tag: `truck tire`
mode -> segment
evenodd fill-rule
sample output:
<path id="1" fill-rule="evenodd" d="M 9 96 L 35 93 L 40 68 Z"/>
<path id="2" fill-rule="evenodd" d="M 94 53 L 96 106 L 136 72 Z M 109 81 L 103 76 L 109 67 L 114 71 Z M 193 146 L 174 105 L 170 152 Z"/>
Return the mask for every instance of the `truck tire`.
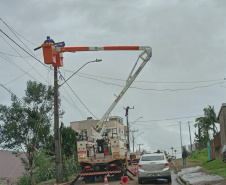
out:
<path id="1" fill-rule="evenodd" d="M 89 181 L 91 182 L 89 183 L 94 183 L 95 181 L 95 176 L 90 176 Z"/>
<path id="2" fill-rule="evenodd" d="M 114 175 L 114 180 L 120 180 L 121 174 L 117 174 L 119 173 L 115 174 Z"/>
<path id="3" fill-rule="evenodd" d="M 84 179 L 85 183 L 89 183 L 89 179 L 88 176 L 85 176 Z"/>

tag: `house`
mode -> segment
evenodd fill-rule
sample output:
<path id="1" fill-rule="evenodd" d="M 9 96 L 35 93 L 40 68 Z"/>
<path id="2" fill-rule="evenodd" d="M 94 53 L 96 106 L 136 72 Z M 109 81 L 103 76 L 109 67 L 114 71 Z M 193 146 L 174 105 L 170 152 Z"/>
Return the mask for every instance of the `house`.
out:
<path id="1" fill-rule="evenodd" d="M 114 138 L 119 138 L 122 140 L 126 140 L 126 128 L 123 123 L 123 118 L 116 116 L 112 117 L 111 116 L 107 122 L 106 120 L 105 131 L 109 133 L 109 137 Z M 75 121 L 70 123 L 71 128 L 83 136 L 83 138 L 89 138 L 91 135 L 91 127 L 95 127 L 99 120 L 93 120 L 92 117 L 88 117 L 87 120 L 79 121 Z M 101 127 L 102 129 L 102 126 Z"/>
<path id="2" fill-rule="evenodd" d="M 218 115 L 218 119 L 220 124 L 220 133 L 221 147 L 220 152 L 222 149 L 222 148 L 226 143 L 226 103 L 222 103 L 222 105 Z"/>

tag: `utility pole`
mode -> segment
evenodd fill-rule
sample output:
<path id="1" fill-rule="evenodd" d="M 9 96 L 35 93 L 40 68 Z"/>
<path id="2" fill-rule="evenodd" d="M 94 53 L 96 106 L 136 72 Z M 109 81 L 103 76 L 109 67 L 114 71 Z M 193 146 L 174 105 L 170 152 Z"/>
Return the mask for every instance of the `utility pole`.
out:
<path id="1" fill-rule="evenodd" d="M 131 108 L 128 106 L 124 109 L 126 109 L 126 114 L 125 115 L 127 119 L 127 137 L 128 143 L 127 148 L 129 152 L 130 150 L 130 138 L 129 136 L 130 132 L 129 134 L 130 129 L 128 128 L 130 128 L 128 119 L 129 109 L 134 109 L 134 105 L 133 108 Z"/>
<path id="2" fill-rule="evenodd" d="M 134 132 L 138 132 L 138 130 L 132 130 L 134 131 L 131 130 L 133 137 L 133 154 L 134 152 L 134 139 L 135 141 L 134 136 Z"/>
<path id="3" fill-rule="evenodd" d="M 181 128 L 181 121 L 179 122 L 180 128 L 180 135 L 181 147 L 181 154 L 183 152 L 182 145 L 182 141 Z"/>
<path id="4" fill-rule="evenodd" d="M 54 131 L 55 149 L 55 165 L 56 179 L 57 183 L 62 183 L 63 179 L 62 174 L 62 165 L 61 148 L 60 140 L 59 125 L 59 113 L 58 90 L 58 74 L 57 67 L 54 67 Z"/>
<path id="5" fill-rule="evenodd" d="M 190 140 L 191 150 L 191 154 L 192 152 L 192 144 L 191 137 L 190 126 L 190 122 L 188 122 L 189 130 Z"/>
<path id="6" fill-rule="evenodd" d="M 136 144 L 139 145 L 139 153 L 140 151 L 140 146 L 144 144 Z"/>

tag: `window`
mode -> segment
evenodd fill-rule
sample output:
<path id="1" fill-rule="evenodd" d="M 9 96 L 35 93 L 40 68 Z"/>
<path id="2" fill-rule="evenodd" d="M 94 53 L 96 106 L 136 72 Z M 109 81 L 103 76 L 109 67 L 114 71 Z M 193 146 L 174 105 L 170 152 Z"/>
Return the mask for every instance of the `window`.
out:
<path id="1" fill-rule="evenodd" d="M 87 137 L 87 130 L 83 130 L 82 133 L 83 133 L 83 137 Z"/>
<path id="2" fill-rule="evenodd" d="M 157 156 L 142 156 L 141 162 L 142 161 L 155 161 L 164 160 L 164 156 L 159 155 Z"/>

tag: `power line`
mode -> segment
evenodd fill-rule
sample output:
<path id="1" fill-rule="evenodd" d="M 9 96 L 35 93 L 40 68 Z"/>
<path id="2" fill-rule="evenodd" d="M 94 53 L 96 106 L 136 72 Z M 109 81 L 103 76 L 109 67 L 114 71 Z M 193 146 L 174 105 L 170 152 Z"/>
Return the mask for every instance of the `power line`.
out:
<path id="1" fill-rule="evenodd" d="M 11 31 L 16 33 L 21 37 L 27 41 L 35 46 L 37 46 L 37 45 L 33 43 L 18 33 L 12 28 L 9 26 L 7 26 L 9 25 L 5 23 L 1 17 L 0 19 Z"/>
<path id="2" fill-rule="evenodd" d="M 85 118 L 87 117 L 83 115 L 85 114 L 78 108 L 73 100 L 65 89 L 63 86 L 63 88 L 68 96 L 70 98 L 71 102 L 66 99 L 66 98 L 62 96 L 66 101 L 74 107 L 76 108 L 76 112 L 77 111 Z M 72 103 L 73 103 L 73 104 L 72 105 Z"/>
<path id="3" fill-rule="evenodd" d="M 182 117 L 172 118 L 158 119 L 154 120 L 140 121 L 136 121 L 139 122 L 154 122 L 161 121 L 174 120 L 183 119 L 195 117 L 195 118 L 198 117 L 203 117 L 203 115 L 198 115 L 194 116 L 190 116 Z"/>
<path id="4" fill-rule="evenodd" d="M 129 88 L 141 90 L 152 91 L 160 91 L 158 92 L 165 91 L 184 91 L 197 89 L 201 88 L 205 88 L 210 87 L 216 85 L 222 84 L 226 82 L 224 81 L 222 82 L 215 83 L 208 85 L 198 86 L 190 88 L 186 88 L 174 89 L 163 89 L 147 88 L 143 88 L 132 86 Z M 83 78 L 85 78 L 97 81 L 103 83 L 107 85 L 112 85 L 120 87 L 124 87 L 125 86 L 114 83 L 105 82 L 94 78 L 88 77 L 83 76 L 79 74 L 76 74 L 79 76 Z"/>
<path id="5" fill-rule="evenodd" d="M 15 44 L 18 46 L 30 56 L 40 63 L 50 72 L 50 70 L 53 70 L 51 69 L 49 70 L 47 66 L 40 61 L 36 56 L 31 54 L 28 52 L 22 47 L 11 38 L 5 33 L 1 30 L 0 31 L 8 38 Z M 40 74 L 34 67 L 33 65 L 32 67 L 30 63 L 25 60 L 25 58 L 20 55 L 7 41 L 1 36 L 5 42 L 9 44 L 14 50 L 15 51 L 26 61 L 28 65 L 30 65 L 34 70 L 34 71 L 38 72 L 36 73 L 40 75 L 38 76 L 41 76 L 42 79 L 43 77 L 44 81 L 48 82 L 46 81 L 48 80 L 44 78 L 43 75 Z M 22 40 L 21 42 L 23 43 Z"/>
<path id="6" fill-rule="evenodd" d="M 22 47 L 11 38 L 4 32 L 0 29 L 0 33 L 1 32 L 9 39 L 20 48 L 30 56 L 36 60 L 40 63 L 46 68 L 48 67 L 43 63 L 36 57 L 31 54 Z"/>
<path id="7" fill-rule="evenodd" d="M 0 57 L 1 57 L 14 66 L 18 69 L 20 70 L 25 74 L 26 74 L 35 80 L 38 81 L 38 80 L 34 78 L 34 77 L 29 74 L 29 73 L 33 68 L 27 71 L 26 71 L 15 63 L 8 58 L 9 57 L 4 56 L 4 57 L 0 55 Z M 15 79 L 14 80 L 14 81 L 18 79 L 19 78 Z"/>
<path id="8" fill-rule="evenodd" d="M 74 91 L 70 86 L 67 81 L 66 83 L 73 93 L 84 107 L 86 108 L 86 111 L 87 109 L 89 113 L 97 119 L 96 117 L 88 108 L 77 95 Z M 61 76 L 64 81 L 65 81 L 65 79 L 61 73 L 60 74 Z"/>
<path id="9" fill-rule="evenodd" d="M 154 83 L 154 84 L 158 83 L 162 84 L 160 83 L 164 84 L 173 83 L 177 84 L 180 83 L 204 83 L 218 81 L 218 82 L 221 81 L 225 81 L 226 79 L 226 78 L 222 78 L 224 79 L 216 79 L 208 80 L 192 81 L 170 81 L 172 82 L 168 81 L 155 81 L 157 82 L 149 81 L 136 81 L 133 83 Z M 102 76 L 93 75 L 80 72 L 77 75 L 79 74 L 87 76 L 95 77 L 100 78 L 112 80 L 121 81 L 125 82 L 126 80 L 115 78 L 106 77 Z M 74 71 L 69 70 L 65 69 L 62 70 L 73 73 Z"/>
<path id="10" fill-rule="evenodd" d="M 173 124 L 167 125 L 169 124 L 164 125 L 160 125 L 156 126 L 150 125 L 139 124 L 139 126 L 146 126 L 150 128 L 158 128 L 172 126 L 179 126 L 179 124 Z M 183 123 L 181 124 L 185 124 L 187 123 Z M 140 129 L 142 129 L 141 127 Z M 190 123 L 191 123 L 191 122 L 190 121 Z"/>
<path id="11" fill-rule="evenodd" d="M 0 83 L 1 88 L 2 87 L 7 91 L 18 100 L 23 104 L 29 108 L 30 108 L 26 103 L 19 98 L 7 88 L 2 84 Z"/>
<path id="12" fill-rule="evenodd" d="M 15 55 L 3 52 L 0 51 L 0 53 L 6 55 L 14 57 L 25 58 L 30 58 L 32 56 L 27 56 Z M 40 53 L 39 55 L 41 55 Z"/>

